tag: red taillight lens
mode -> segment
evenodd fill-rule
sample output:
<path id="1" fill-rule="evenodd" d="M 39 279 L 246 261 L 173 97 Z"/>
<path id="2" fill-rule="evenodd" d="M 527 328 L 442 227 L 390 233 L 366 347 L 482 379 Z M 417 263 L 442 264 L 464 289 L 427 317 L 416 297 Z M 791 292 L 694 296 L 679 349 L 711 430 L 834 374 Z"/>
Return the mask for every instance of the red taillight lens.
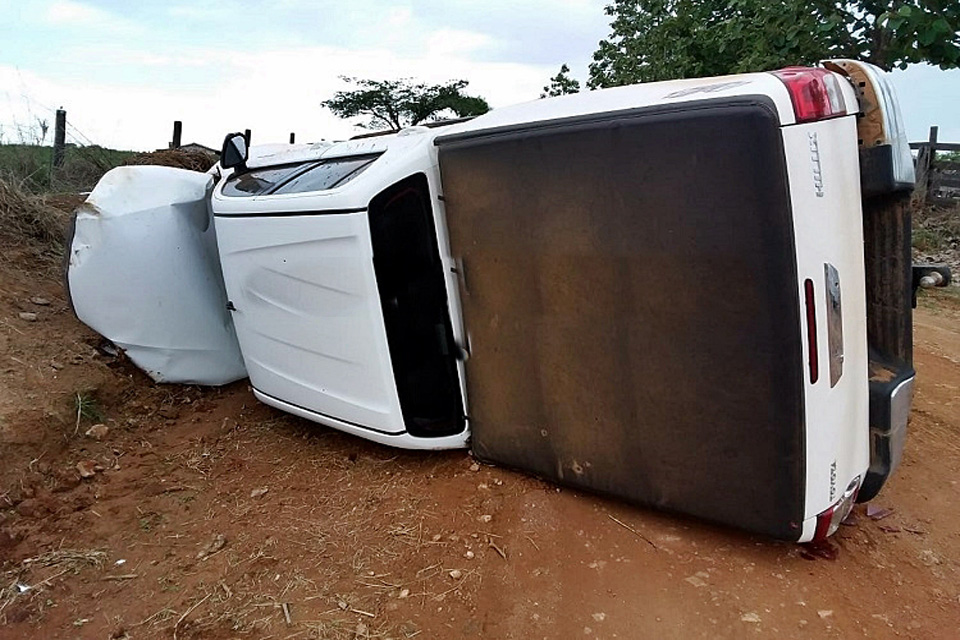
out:
<path id="1" fill-rule="evenodd" d="M 825 539 L 834 533 L 849 514 L 855 504 L 860 485 L 860 477 L 858 476 L 849 484 L 841 498 L 832 506 L 817 516 L 817 523 L 813 541 L 817 541 Z"/>
<path id="2" fill-rule="evenodd" d="M 835 531 L 830 531 L 836 506 L 832 506 L 817 516 L 817 523 L 813 541 L 819 541 L 825 539 Z"/>
<path id="3" fill-rule="evenodd" d="M 807 122 L 847 114 L 846 107 L 838 77 L 826 69 L 799 67 L 789 67 L 772 73 L 785 83 L 791 97 L 797 122 Z"/>
<path id="4" fill-rule="evenodd" d="M 817 383 L 819 371 L 815 298 L 814 285 L 811 279 L 806 279 L 804 285 L 807 328 L 807 337 L 809 361 L 809 372 L 811 384 Z"/>

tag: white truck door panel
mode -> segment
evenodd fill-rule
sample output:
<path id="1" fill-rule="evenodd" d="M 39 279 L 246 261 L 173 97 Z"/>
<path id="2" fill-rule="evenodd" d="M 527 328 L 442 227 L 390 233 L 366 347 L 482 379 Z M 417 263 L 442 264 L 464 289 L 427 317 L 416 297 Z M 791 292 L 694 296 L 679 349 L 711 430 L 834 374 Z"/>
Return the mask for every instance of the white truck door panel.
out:
<path id="1" fill-rule="evenodd" d="M 304 409 L 385 433 L 399 433 L 405 430 L 400 413 L 372 262 L 369 229 L 365 212 L 256 217 L 216 217 L 227 291 L 250 379 L 258 391 Z"/>

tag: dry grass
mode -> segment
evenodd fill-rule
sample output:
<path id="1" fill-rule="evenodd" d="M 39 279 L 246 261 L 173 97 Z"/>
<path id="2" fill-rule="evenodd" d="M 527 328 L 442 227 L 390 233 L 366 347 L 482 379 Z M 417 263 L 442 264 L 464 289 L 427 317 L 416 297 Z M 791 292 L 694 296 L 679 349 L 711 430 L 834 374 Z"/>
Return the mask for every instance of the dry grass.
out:
<path id="1" fill-rule="evenodd" d="M 126 160 L 124 165 L 158 165 L 178 168 L 201 172 L 205 172 L 216 163 L 217 158 L 208 154 L 200 152 L 185 151 L 181 149 L 167 149 L 138 154 Z"/>
<path id="2" fill-rule="evenodd" d="M 52 205 L 48 200 L 47 196 L 33 195 L 16 182 L 8 179 L 0 178 L 0 229 L 4 234 L 17 240 L 26 241 L 59 247 L 62 243 L 70 214 Z"/>
<path id="3" fill-rule="evenodd" d="M 61 549 L 49 552 L 36 557 L 26 559 L 21 563 L 25 567 L 31 566 L 48 567 L 65 567 L 69 570 L 75 572 L 86 567 L 101 568 L 108 557 L 105 552 L 97 550 L 86 550 Z"/>
<path id="4" fill-rule="evenodd" d="M 6 172 L 0 175 L 0 231 L 7 241 L 43 248 L 51 248 L 59 251 L 65 239 L 65 234 L 73 209 L 84 199 L 75 192 L 64 194 L 48 193 L 39 195 L 29 181 L 29 177 L 19 179 L 14 173 Z M 123 164 L 140 165 L 163 165 L 203 172 L 210 168 L 217 160 L 206 154 L 176 150 L 162 150 L 155 152 L 138 154 L 126 160 Z M 89 189 L 110 166 L 93 165 L 92 173 L 81 181 L 73 181 Z"/>
<path id="5" fill-rule="evenodd" d="M 51 585 L 52 581 L 68 573 L 75 574 L 85 568 L 102 569 L 108 554 L 99 550 L 60 549 L 23 560 L 17 568 L 4 572 L 2 586 L 0 590 L 0 625 L 5 623 L 5 612 L 9 606 L 18 600 L 26 598 L 34 599 Z M 52 569 L 44 578 L 33 579 L 34 573 L 39 573 L 43 569 Z"/>

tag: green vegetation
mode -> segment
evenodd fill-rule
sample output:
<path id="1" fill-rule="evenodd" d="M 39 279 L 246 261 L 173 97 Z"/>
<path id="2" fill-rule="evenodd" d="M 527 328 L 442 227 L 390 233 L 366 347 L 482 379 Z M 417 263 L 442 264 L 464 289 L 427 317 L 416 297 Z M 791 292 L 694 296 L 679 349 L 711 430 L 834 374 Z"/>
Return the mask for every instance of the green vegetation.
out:
<path id="1" fill-rule="evenodd" d="M 2 144 L 0 148 L 0 178 L 31 194 L 54 192 L 73 192 L 90 190 L 105 172 L 134 156 L 135 152 L 114 150 L 96 146 L 66 146 L 63 165 L 54 170 L 52 166 L 52 147 L 26 144 Z"/>
<path id="2" fill-rule="evenodd" d="M 455 116 L 460 117 L 480 115 L 489 110 L 489 105 L 483 98 L 470 96 L 463 93 L 469 81 L 458 80 L 439 85 L 430 85 L 414 82 L 410 79 L 377 80 L 342 77 L 344 81 L 357 85 L 355 89 L 338 92 L 330 99 L 321 104 L 340 117 L 369 116 L 370 120 L 362 125 L 367 128 L 398 130 L 404 127 Z"/>
<path id="3" fill-rule="evenodd" d="M 938 252 L 948 245 L 949 237 L 945 230 L 938 228 L 930 228 L 915 226 L 913 230 L 912 239 L 912 245 L 914 249 L 923 253 L 933 253 Z"/>
<path id="4" fill-rule="evenodd" d="M 76 414 L 76 426 L 79 431 L 80 422 L 87 421 L 93 423 L 97 423 L 102 422 L 105 418 L 105 414 L 93 392 L 75 392 L 74 402 Z"/>
<path id="5" fill-rule="evenodd" d="M 893 67 L 905 68 L 908 63 L 928 62 L 945 69 L 960 66 L 960 2 L 942 2 L 938 0 L 900 0 L 896 3 L 861 0 L 842 2 L 823 0 L 791 0 L 773 3 L 760 0 L 616 0 L 604 9 L 612 19 L 610 36 L 600 43 L 589 69 L 588 87 L 597 88 L 678 78 L 712 76 L 814 63 L 826 57 L 863 59 L 889 71 Z"/>
<path id="6" fill-rule="evenodd" d="M 960 164 L 960 151 L 938 151 L 936 154 L 935 162 L 941 162 L 956 163 Z"/>
<path id="7" fill-rule="evenodd" d="M 569 75 L 570 70 L 567 64 L 562 64 L 558 74 L 550 79 L 549 84 L 543 88 L 543 93 L 541 93 L 540 98 L 552 97 L 569 94 L 578 93 L 580 90 L 580 82 Z"/>

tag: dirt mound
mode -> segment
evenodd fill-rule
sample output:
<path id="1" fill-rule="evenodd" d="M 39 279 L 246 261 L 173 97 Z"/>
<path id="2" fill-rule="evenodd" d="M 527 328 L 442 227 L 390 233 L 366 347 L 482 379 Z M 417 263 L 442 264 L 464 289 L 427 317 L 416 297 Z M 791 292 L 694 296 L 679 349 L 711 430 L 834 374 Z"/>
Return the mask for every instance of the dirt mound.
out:
<path id="1" fill-rule="evenodd" d="M 181 149 L 164 149 L 151 152 L 140 153 L 126 160 L 124 165 L 158 165 L 186 169 L 201 172 L 205 172 L 217 162 L 217 158 L 213 155 L 197 151 L 189 151 Z"/>

